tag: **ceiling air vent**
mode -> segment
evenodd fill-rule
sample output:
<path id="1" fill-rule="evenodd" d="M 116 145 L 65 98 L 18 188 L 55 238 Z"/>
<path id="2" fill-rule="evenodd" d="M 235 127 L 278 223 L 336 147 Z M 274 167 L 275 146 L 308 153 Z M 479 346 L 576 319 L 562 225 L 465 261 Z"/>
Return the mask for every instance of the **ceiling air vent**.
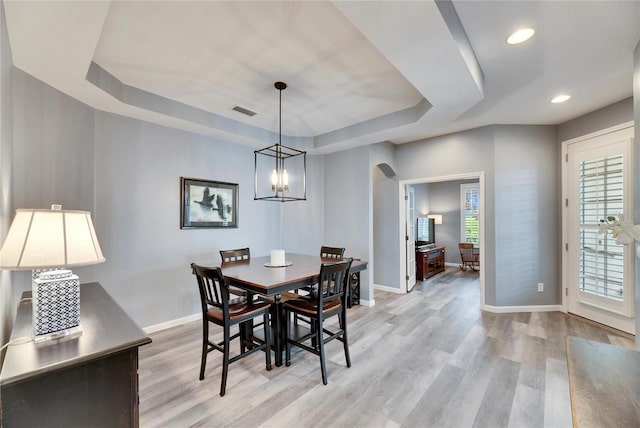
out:
<path id="1" fill-rule="evenodd" d="M 239 106 L 235 106 L 232 110 L 233 110 L 246 115 L 249 116 L 253 116 L 257 114 L 256 112 L 249 110 Z"/>

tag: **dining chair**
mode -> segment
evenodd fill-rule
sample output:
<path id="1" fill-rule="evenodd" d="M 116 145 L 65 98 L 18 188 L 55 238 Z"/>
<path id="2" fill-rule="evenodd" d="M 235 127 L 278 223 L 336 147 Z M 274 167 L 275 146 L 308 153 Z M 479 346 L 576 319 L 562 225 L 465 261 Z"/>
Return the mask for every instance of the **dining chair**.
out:
<path id="1" fill-rule="evenodd" d="M 325 344 L 335 339 L 343 343 L 347 367 L 351 367 L 347 337 L 347 321 L 346 317 L 347 297 L 347 290 L 352 259 L 329 263 L 323 263 L 320 268 L 319 279 L 319 285 L 317 295 L 308 295 L 285 302 L 283 306 L 285 310 L 286 319 L 289 319 L 291 313 L 303 315 L 311 321 L 311 332 L 301 337 L 295 338 L 291 336 L 292 326 L 286 328 L 286 357 L 285 364 L 290 367 L 291 362 L 291 344 L 319 356 L 321 368 L 323 384 L 327 385 L 327 376 L 325 352 Z M 339 323 L 337 331 L 330 331 L 324 327 L 324 321 L 334 316 L 338 316 Z"/>
<path id="2" fill-rule="evenodd" d="M 250 248 L 245 248 L 226 250 L 219 250 L 222 262 L 221 266 L 230 265 L 249 261 L 251 257 L 250 254 Z M 229 291 L 233 294 L 239 296 L 246 296 L 247 294 L 245 290 L 240 289 L 236 287 L 230 286 Z"/>
<path id="3" fill-rule="evenodd" d="M 223 274 L 219 267 L 205 267 L 191 263 L 192 271 L 196 276 L 200 295 L 203 325 L 203 336 L 201 362 L 199 379 L 203 381 L 205 372 L 207 356 L 210 351 L 217 350 L 223 353 L 222 377 L 220 392 L 221 397 L 225 395 L 227 377 L 229 364 L 247 356 L 257 351 L 264 350 L 265 354 L 266 370 L 271 371 L 271 362 L 269 316 L 270 303 L 266 302 L 247 300 L 245 296 L 231 301 L 228 287 L 225 283 Z M 223 341 L 216 343 L 209 338 L 209 323 L 223 327 L 224 337 Z M 257 316 L 262 316 L 263 322 L 264 340 L 255 337 L 251 321 Z M 230 341 L 240 336 L 241 350 L 240 354 L 230 358 Z M 232 326 L 237 324 L 241 327 L 251 326 L 248 337 L 243 335 L 239 332 L 232 335 L 230 331 Z"/>
<path id="4" fill-rule="evenodd" d="M 328 258 L 343 259 L 345 250 L 345 248 L 337 247 L 333 247 L 323 246 L 321 247 L 320 256 L 323 258 Z"/>
<path id="5" fill-rule="evenodd" d="M 477 254 L 474 254 L 474 247 L 473 243 L 458 243 L 461 258 L 461 262 L 460 269 L 464 271 L 468 267 L 475 271 L 479 268 L 479 259 Z"/>
<path id="6" fill-rule="evenodd" d="M 220 254 L 223 264 L 250 260 L 251 256 L 250 255 L 250 248 L 245 248 L 236 249 L 228 250 L 220 250 Z"/>

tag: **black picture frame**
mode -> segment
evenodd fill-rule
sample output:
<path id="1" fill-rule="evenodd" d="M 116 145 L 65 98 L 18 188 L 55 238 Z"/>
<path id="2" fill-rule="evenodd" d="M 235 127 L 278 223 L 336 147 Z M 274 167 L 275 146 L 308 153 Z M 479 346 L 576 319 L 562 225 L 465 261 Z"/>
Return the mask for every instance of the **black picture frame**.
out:
<path id="1" fill-rule="evenodd" d="M 238 184 L 202 179 L 181 177 L 180 229 L 216 228 L 238 228 Z"/>

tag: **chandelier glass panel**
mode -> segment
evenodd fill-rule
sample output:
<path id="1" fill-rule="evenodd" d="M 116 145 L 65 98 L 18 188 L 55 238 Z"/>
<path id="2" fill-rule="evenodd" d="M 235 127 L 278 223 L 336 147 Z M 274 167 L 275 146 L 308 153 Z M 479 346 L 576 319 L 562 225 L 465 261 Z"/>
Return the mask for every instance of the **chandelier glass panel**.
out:
<path id="1" fill-rule="evenodd" d="M 282 91 L 288 86 L 283 82 L 276 82 L 274 86 L 279 92 L 279 136 L 278 143 L 262 149 L 254 151 L 255 162 L 254 177 L 254 200 L 262 200 L 284 202 L 291 201 L 306 200 L 306 152 L 282 145 Z"/>

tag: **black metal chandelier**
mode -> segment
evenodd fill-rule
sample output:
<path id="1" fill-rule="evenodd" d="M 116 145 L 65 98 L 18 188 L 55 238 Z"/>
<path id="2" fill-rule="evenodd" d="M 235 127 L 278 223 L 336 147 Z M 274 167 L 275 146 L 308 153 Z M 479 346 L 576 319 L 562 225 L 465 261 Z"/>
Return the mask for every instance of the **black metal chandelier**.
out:
<path id="1" fill-rule="evenodd" d="M 282 145 L 282 91 L 288 87 L 285 82 L 275 82 L 274 86 L 279 92 L 279 138 L 278 143 L 254 152 L 255 167 L 254 172 L 254 200 L 260 200 L 284 202 L 306 200 L 306 152 Z"/>

